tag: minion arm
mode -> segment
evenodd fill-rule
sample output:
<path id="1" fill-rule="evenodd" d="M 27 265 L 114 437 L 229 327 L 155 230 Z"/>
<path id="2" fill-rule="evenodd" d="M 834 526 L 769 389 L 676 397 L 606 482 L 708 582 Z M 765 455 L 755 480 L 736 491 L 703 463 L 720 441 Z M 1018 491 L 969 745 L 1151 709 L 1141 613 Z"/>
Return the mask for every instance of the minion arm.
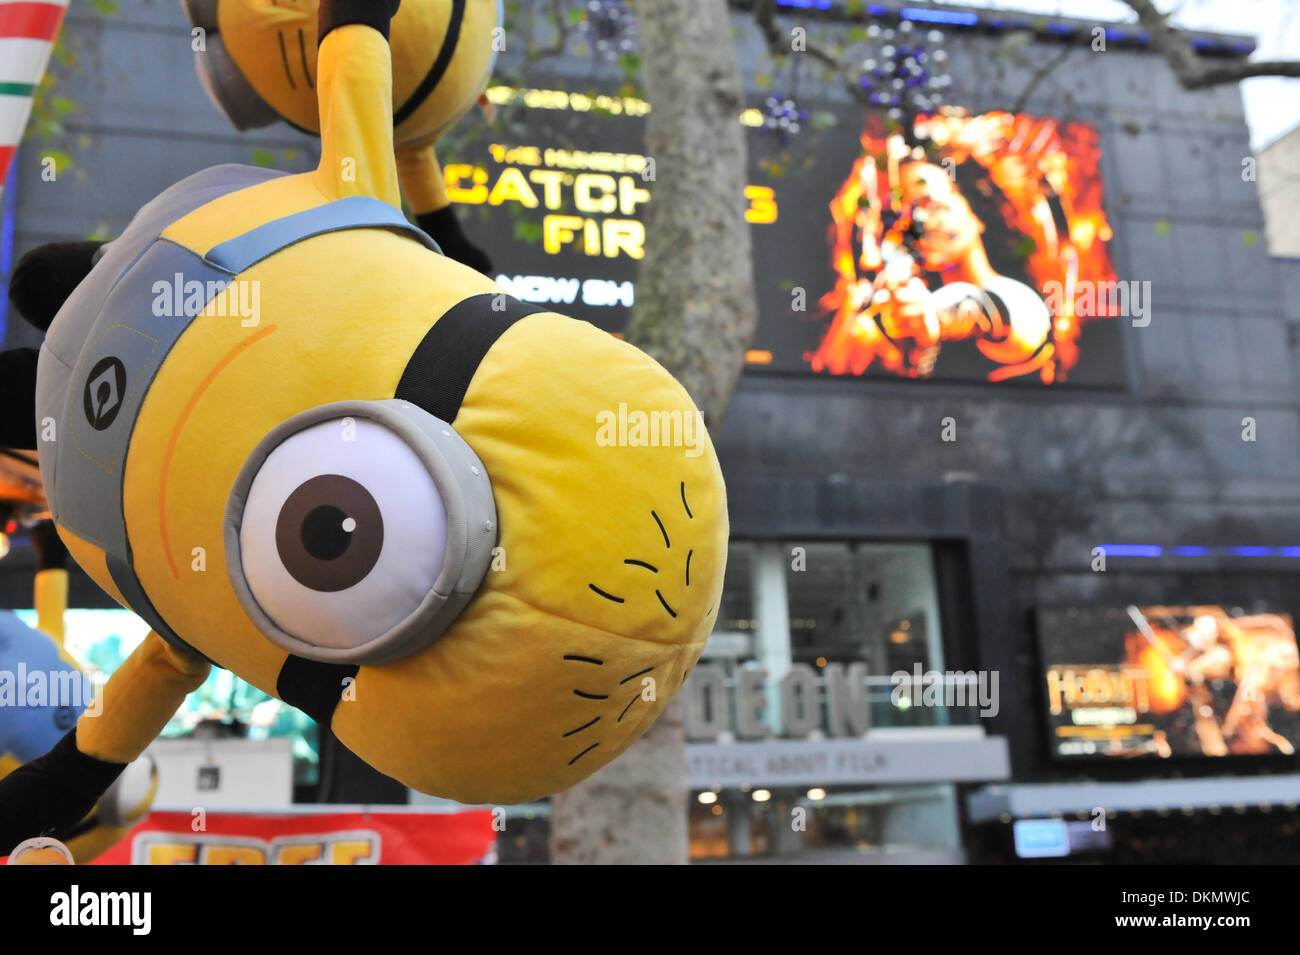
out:
<path id="1" fill-rule="evenodd" d="M 211 668 L 205 661 L 168 645 L 153 631 L 100 690 L 93 705 L 82 714 L 77 725 L 49 753 L 16 769 L 0 782 L 0 854 L 32 836 L 64 833 L 83 819 L 127 765 L 139 757 L 161 731 L 189 693 L 201 684 Z"/>
<path id="2" fill-rule="evenodd" d="M 320 7 L 320 42 L 317 83 L 322 143 L 321 161 L 315 176 L 318 189 L 330 199 L 361 195 L 380 199 L 401 208 L 392 127 L 392 64 L 387 38 L 389 21 L 398 8 L 398 0 L 322 0 Z"/>
<path id="3" fill-rule="evenodd" d="M 471 243 L 464 234 L 448 197 L 444 178 L 432 140 L 419 144 L 399 147 L 396 156 L 400 184 L 420 228 L 437 241 L 443 252 L 450 258 L 489 276 L 492 272 L 492 263 L 483 251 Z"/>

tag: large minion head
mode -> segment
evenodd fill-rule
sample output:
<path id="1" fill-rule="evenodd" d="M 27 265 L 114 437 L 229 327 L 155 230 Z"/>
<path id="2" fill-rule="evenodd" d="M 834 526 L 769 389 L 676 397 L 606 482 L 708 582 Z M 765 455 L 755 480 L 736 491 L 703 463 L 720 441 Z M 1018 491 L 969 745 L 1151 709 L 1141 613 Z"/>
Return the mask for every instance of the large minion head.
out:
<path id="1" fill-rule="evenodd" d="M 317 91 L 317 0 L 181 0 L 194 27 L 204 31 L 204 48 L 196 52 L 196 66 L 202 86 L 217 108 L 240 130 L 262 127 L 282 119 L 305 131 L 320 133 Z M 467 113 L 485 90 L 499 47 L 493 32 L 504 27 L 502 0 L 404 0 L 391 25 L 395 143 L 400 146 L 433 140 Z"/>
<path id="2" fill-rule="evenodd" d="M 147 206 L 60 311 L 43 350 L 37 414 L 59 421 L 58 440 L 40 456 L 52 507 L 72 554 L 102 585 L 147 618 L 155 630 L 327 723 L 346 745 L 375 768 L 419 790 L 468 802 L 518 802 L 567 788 L 619 754 L 644 731 L 681 686 L 703 647 L 718 607 L 728 534 L 721 471 L 697 410 L 678 382 L 645 354 L 592 326 L 513 301 L 485 277 L 444 257 L 393 208 L 392 149 L 377 130 L 327 132 L 320 170 L 300 177 L 226 166 L 191 177 Z M 382 89 L 368 71 L 382 60 L 382 39 L 374 31 L 348 26 L 322 46 L 324 99 Z M 332 174 L 339 156 L 362 156 L 360 182 Z"/>

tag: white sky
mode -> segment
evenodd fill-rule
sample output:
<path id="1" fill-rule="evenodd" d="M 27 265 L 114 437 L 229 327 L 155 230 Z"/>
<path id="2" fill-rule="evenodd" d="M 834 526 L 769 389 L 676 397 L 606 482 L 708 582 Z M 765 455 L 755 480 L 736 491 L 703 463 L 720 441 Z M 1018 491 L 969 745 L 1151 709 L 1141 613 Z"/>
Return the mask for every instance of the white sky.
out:
<path id="1" fill-rule="evenodd" d="M 1300 0 L 1156 0 L 1160 10 L 1177 10 L 1173 22 L 1186 28 L 1254 36 L 1257 48 L 1251 59 L 1300 59 Z M 1300 123 L 1300 79 L 1256 78 L 1245 81 L 1242 86 L 1247 121 L 1251 131 L 1252 146 L 1258 150 Z M 951 4 L 1015 10 L 1104 21 L 1136 21 L 1136 14 L 1120 0 L 944 0 Z"/>

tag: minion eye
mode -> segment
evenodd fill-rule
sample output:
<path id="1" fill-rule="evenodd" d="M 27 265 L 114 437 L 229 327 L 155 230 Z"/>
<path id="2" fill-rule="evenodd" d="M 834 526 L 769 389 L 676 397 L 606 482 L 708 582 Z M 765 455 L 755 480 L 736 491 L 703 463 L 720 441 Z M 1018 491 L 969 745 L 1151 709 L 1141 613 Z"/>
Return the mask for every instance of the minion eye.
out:
<path id="1" fill-rule="evenodd" d="M 383 515 L 373 495 L 360 482 L 338 474 L 325 474 L 310 478 L 296 488 L 281 506 L 276 524 L 275 544 L 280 564 L 299 584 L 313 591 L 328 593 L 345 590 L 361 583 L 373 570 L 382 554 L 384 537 Z M 439 502 L 436 518 L 444 519 Z"/>
<path id="2" fill-rule="evenodd" d="M 232 581 L 246 610 L 268 639 L 297 655 L 329 662 L 382 663 L 426 646 L 450 623 L 482 580 L 495 538 L 495 513 L 490 484 L 481 463 L 451 427 L 404 401 L 344 403 L 299 415 L 268 435 L 248 459 L 231 495 L 226 521 L 227 555 Z"/>

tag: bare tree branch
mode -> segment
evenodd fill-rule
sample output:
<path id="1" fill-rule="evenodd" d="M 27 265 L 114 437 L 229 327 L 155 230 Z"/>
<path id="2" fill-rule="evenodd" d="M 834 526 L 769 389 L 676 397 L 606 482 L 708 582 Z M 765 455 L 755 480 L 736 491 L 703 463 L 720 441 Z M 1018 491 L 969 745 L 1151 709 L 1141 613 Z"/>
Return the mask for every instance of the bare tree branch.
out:
<path id="1" fill-rule="evenodd" d="M 1300 61 L 1260 61 L 1238 60 L 1219 62 L 1207 60 L 1196 53 L 1189 34 L 1172 26 L 1168 15 L 1160 13 L 1152 0 L 1123 0 L 1138 16 L 1138 22 L 1150 36 L 1150 48 L 1164 58 L 1183 87 L 1191 91 L 1260 76 L 1300 78 Z"/>
<path id="2" fill-rule="evenodd" d="M 535 41 L 536 18 L 530 21 L 530 29 L 527 42 L 526 58 L 529 63 L 534 63 L 540 60 L 561 55 L 567 50 L 569 36 L 569 25 L 565 15 L 563 0 L 551 0 L 549 16 L 553 23 L 556 33 L 556 38 L 552 44 L 544 48 L 536 48 Z"/>
<path id="3" fill-rule="evenodd" d="M 776 0 L 755 0 L 753 10 L 754 18 L 765 39 L 769 53 L 774 56 L 784 56 L 793 52 L 789 39 L 777 25 L 775 20 L 777 8 Z M 802 51 L 828 67 L 837 75 L 850 95 L 863 104 L 869 104 L 869 96 L 859 83 L 858 79 L 838 57 L 808 42 Z"/>
<path id="4" fill-rule="evenodd" d="M 1184 89 L 1197 90 L 1263 76 L 1300 78 L 1300 60 L 1213 60 L 1200 56 L 1193 45 L 1190 34 L 1170 25 L 1171 14 L 1161 13 L 1152 0 L 1123 0 L 1137 15 L 1139 24 L 1148 33 L 1150 49 L 1164 58 Z M 753 0 L 753 16 L 766 41 L 769 52 L 774 56 L 787 55 L 792 52 L 787 37 L 776 24 L 777 0 Z M 860 102 L 869 103 L 868 95 L 858 83 L 857 79 L 835 55 L 808 43 L 805 52 L 835 72 L 851 95 Z M 1014 111 L 1019 111 L 1037 86 L 1069 55 L 1067 51 L 1058 59 L 1050 60 L 1038 68 L 1018 100 Z"/>
<path id="5" fill-rule="evenodd" d="M 1049 75 L 1062 65 L 1078 48 L 1068 44 L 1063 46 L 1062 53 L 1046 60 L 1035 69 L 1026 85 L 1009 111 L 1013 113 L 1018 113 L 1022 112 L 1033 93 Z"/>

